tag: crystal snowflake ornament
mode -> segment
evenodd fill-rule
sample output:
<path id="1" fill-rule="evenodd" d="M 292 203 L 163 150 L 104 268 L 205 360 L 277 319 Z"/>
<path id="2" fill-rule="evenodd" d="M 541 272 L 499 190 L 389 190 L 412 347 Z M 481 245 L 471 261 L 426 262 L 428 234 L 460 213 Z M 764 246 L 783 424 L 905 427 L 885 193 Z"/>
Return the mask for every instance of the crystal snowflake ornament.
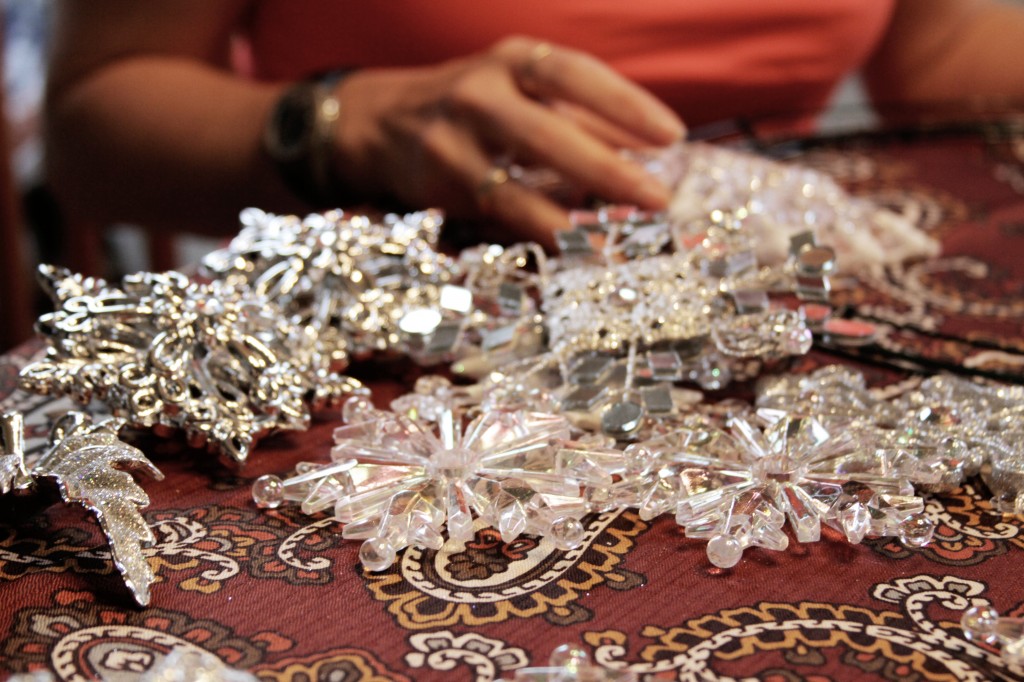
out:
<path id="1" fill-rule="evenodd" d="M 930 439 L 954 438 L 965 445 L 966 475 L 980 473 L 993 494 L 992 505 L 998 512 L 1024 514 L 1024 401 L 1024 387 L 974 381 L 950 375 L 938 375 L 924 380 L 919 387 L 908 392 L 898 400 L 905 416 L 899 424 L 905 438 Z"/>
<path id="2" fill-rule="evenodd" d="M 994 494 L 993 505 L 999 511 L 1017 514 L 1017 497 L 1024 493 L 1024 452 L 1020 445 L 1024 436 L 1020 426 L 1024 396 L 1020 387 L 976 382 L 949 375 L 939 375 L 925 379 L 917 386 L 898 395 L 884 399 L 867 388 L 861 374 L 849 368 L 832 366 L 822 368 L 807 376 L 764 377 L 759 383 L 756 403 L 762 416 L 768 417 L 772 412 L 814 414 L 832 428 L 854 431 L 863 444 L 914 455 L 921 461 L 920 473 L 931 471 L 934 476 L 912 481 L 930 492 L 947 491 L 958 487 L 966 477 L 981 473 Z"/>
<path id="3" fill-rule="evenodd" d="M 125 468 L 139 469 L 159 480 L 164 476 L 139 450 L 121 441 L 117 434 L 124 424 L 122 420 L 110 418 L 94 423 L 88 414 L 71 412 L 56 421 L 51 431 L 48 450 L 29 468 L 25 463 L 23 420 L 21 413 L 6 413 L 0 417 L 0 494 L 28 490 L 40 479 L 51 479 L 56 482 L 64 502 L 78 502 L 94 513 L 109 542 L 113 561 L 138 604 L 144 606 L 150 602 L 150 587 L 154 580 L 154 575 L 142 550 L 156 541 L 152 531 L 139 511 L 149 503 L 148 496 Z"/>
<path id="4" fill-rule="evenodd" d="M 929 543 L 934 525 L 923 513 L 924 505 L 909 483 L 916 461 L 873 450 L 859 450 L 855 441 L 844 433 L 832 434 L 813 417 L 786 417 L 762 429 L 741 417 L 732 419 L 728 432 L 698 425 L 626 448 L 627 472 L 619 494 L 624 500 L 633 497 L 643 519 L 674 511 L 677 521 L 689 537 L 708 539 L 707 554 L 711 563 L 724 569 L 737 565 L 745 549 L 752 546 L 779 551 L 788 548 L 789 539 L 783 529 L 787 519 L 799 542 L 818 542 L 823 524 L 838 531 L 854 544 L 869 536 L 895 536 L 911 547 Z"/>
<path id="5" fill-rule="evenodd" d="M 192 446 L 206 446 L 228 456 L 235 464 L 243 463 L 259 437 L 272 431 L 305 428 L 309 420 L 308 400 L 325 404 L 339 404 L 342 396 L 363 390 L 356 380 L 340 377 L 325 391 L 314 367 L 310 366 L 308 338 L 286 322 L 272 302 L 245 289 L 236 289 L 219 282 L 197 283 L 178 273 L 141 273 L 126 277 L 120 287 L 72 274 L 61 268 L 40 266 L 40 275 L 56 306 L 55 312 L 40 317 L 38 327 L 48 344 L 46 355 L 21 371 L 21 387 L 37 393 L 68 395 L 85 405 L 94 399 L 134 426 L 163 431 L 183 428 Z"/>
<path id="6" fill-rule="evenodd" d="M 337 428 L 330 465 L 302 464 L 293 477 L 283 480 L 273 476 L 260 477 L 252 490 L 257 505 L 271 508 L 285 501 L 299 501 L 306 514 L 333 508 L 335 518 L 344 524 L 343 537 L 363 540 L 359 558 L 366 569 L 377 571 L 387 569 L 405 546 L 439 549 L 444 545 L 444 530 L 454 543 L 465 543 L 474 537 L 474 515 L 498 529 L 506 543 L 525 533 L 545 536 L 559 548 L 570 549 L 582 543 L 584 531 L 580 518 L 588 512 L 587 487 L 608 488 L 612 476 L 602 466 L 612 455 L 598 448 L 587 448 L 570 441 L 570 425 L 562 416 L 526 411 L 491 410 L 475 416 L 463 427 L 451 405 L 445 405 L 436 413 L 436 427 L 399 413 L 375 409 L 365 398 L 351 398 L 342 412 L 347 425 Z"/>

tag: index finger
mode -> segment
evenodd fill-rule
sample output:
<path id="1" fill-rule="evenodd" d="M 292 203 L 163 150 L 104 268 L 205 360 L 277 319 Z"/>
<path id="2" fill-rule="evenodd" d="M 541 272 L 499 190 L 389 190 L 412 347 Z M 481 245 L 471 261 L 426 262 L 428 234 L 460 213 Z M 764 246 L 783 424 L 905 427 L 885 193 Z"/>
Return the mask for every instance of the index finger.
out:
<path id="1" fill-rule="evenodd" d="M 521 88 L 537 97 L 555 97 L 571 102 L 604 118 L 628 132 L 654 144 L 666 144 L 679 140 L 685 133 L 684 125 L 674 112 L 645 89 L 627 79 L 593 56 L 576 50 L 526 38 L 510 38 L 496 48 L 497 54 L 509 65 Z"/>

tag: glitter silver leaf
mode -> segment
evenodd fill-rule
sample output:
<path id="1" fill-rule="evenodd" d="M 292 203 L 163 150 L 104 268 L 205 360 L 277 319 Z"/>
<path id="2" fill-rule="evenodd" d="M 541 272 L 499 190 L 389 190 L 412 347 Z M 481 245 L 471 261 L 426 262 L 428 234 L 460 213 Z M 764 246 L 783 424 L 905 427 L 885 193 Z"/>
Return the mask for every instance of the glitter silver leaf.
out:
<path id="1" fill-rule="evenodd" d="M 54 479 L 64 501 L 80 503 L 94 513 L 110 544 L 112 559 L 137 603 L 144 606 L 150 602 L 150 589 L 154 576 L 142 549 L 152 544 L 156 538 L 138 509 L 149 504 L 149 497 L 124 468 L 139 469 L 159 480 L 164 476 L 139 450 L 119 440 L 118 433 L 124 421 L 111 418 L 93 424 L 91 416 L 78 412 L 70 412 L 56 422 L 51 432 L 49 448 L 29 472 L 20 471 L 18 488 L 27 488 L 33 479 L 46 478 Z M 22 436 L 15 435 L 22 427 L 21 415 L 9 412 L 2 417 L 5 458 L 22 459 Z"/>
<path id="2" fill-rule="evenodd" d="M 25 464 L 24 441 L 24 420 L 22 414 L 17 412 L 8 412 L 0 416 L 0 494 L 5 494 L 13 490 L 24 490 L 32 486 L 32 477 Z"/>

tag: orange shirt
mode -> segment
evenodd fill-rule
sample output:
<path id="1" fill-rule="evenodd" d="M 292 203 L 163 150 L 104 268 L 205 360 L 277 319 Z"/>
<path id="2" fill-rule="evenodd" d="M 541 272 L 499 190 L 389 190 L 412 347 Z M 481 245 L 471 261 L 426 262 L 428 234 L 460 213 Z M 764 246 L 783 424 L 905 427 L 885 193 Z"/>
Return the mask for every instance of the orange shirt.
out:
<path id="1" fill-rule="evenodd" d="M 252 13 L 249 34 L 255 75 L 264 79 L 292 79 L 340 67 L 391 66 L 429 64 L 483 50 L 504 36 L 521 33 L 595 54 L 628 77 L 647 87 L 680 113 L 690 125 L 734 117 L 817 111 L 824 105 L 837 81 L 863 63 L 883 34 L 895 0 L 365 0 L 357 3 L 341 0 L 258 0 Z"/>

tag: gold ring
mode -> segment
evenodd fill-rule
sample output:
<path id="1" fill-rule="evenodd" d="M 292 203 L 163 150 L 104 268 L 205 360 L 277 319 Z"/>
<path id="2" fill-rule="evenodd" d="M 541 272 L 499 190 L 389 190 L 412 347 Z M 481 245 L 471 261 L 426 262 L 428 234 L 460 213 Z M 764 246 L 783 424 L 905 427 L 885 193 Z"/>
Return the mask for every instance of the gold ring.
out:
<path id="1" fill-rule="evenodd" d="M 527 68 L 530 69 L 535 68 L 536 64 L 548 57 L 553 53 L 553 47 L 550 43 L 542 42 L 535 45 L 531 50 L 527 63 Z"/>
<path id="2" fill-rule="evenodd" d="M 535 88 L 539 80 L 537 76 L 539 63 L 553 54 L 554 48 L 550 43 L 544 42 L 535 44 L 520 69 L 520 78 L 524 87 L 528 89 Z"/>
<path id="3" fill-rule="evenodd" d="M 499 166 L 492 166 L 477 187 L 477 196 L 482 206 L 487 204 L 496 188 L 508 182 L 512 178 L 506 168 Z"/>

